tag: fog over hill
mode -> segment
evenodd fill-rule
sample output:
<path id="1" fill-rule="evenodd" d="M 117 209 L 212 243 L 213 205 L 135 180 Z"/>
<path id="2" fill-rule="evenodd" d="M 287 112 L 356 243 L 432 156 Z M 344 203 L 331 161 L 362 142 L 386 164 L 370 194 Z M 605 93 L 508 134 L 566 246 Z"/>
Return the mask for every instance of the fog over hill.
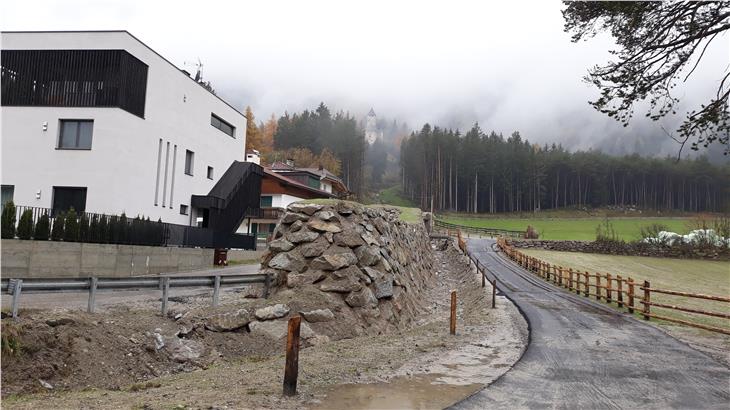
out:
<path id="1" fill-rule="evenodd" d="M 194 71 L 199 57 L 203 64 L 203 77 L 211 82 L 219 94 L 239 108 L 251 105 L 258 119 L 314 108 L 322 100 L 333 110 L 346 110 L 362 118 L 372 106 L 379 116 L 396 119 L 418 130 L 424 122 L 465 130 L 478 121 L 483 129 L 509 134 L 515 130 L 534 143 L 558 142 L 572 150 L 598 149 L 617 154 L 637 152 L 648 155 L 676 155 L 678 147 L 661 129 L 675 130 L 687 110 L 697 108 L 716 89 L 720 75 L 730 60 L 728 39 L 717 41 L 706 51 L 703 63 L 686 83 L 680 84 L 675 95 L 683 98 L 678 115 L 656 123 L 643 118 L 644 111 L 637 107 L 636 118 L 627 128 L 595 111 L 587 102 L 598 97 L 598 90 L 581 80 L 590 66 L 607 63 L 614 43 L 605 35 L 575 45 L 563 31 L 562 4 L 558 2 L 509 2 L 476 4 L 470 1 L 399 3 L 381 1 L 329 2 L 226 2 L 213 0 L 204 2 L 130 0 L 120 4 L 106 1 L 67 0 L 63 2 L 31 0 L 3 3 L 0 21 L 4 30 L 55 30 L 126 29 L 181 68 Z M 710 156 L 722 157 L 719 146 L 711 147 Z"/>

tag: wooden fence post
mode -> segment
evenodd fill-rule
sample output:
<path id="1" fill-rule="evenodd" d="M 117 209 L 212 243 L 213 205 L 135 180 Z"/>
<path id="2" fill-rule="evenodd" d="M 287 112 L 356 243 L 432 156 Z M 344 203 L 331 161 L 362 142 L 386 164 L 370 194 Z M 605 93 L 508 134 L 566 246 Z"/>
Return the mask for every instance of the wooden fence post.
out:
<path id="1" fill-rule="evenodd" d="M 457 299 L 456 290 L 452 290 L 451 293 L 450 317 L 450 333 L 451 335 L 455 335 L 456 329 L 456 309 Z"/>
<path id="2" fill-rule="evenodd" d="M 650 320 L 650 315 L 649 317 L 650 311 L 650 284 L 649 282 L 645 280 L 643 285 L 644 295 L 643 299 L 644 303 L 643 311 L 645 320 Z"/>
<path id="3" fill-rule="evenodd" d="M 288 327 L 285 369 L 283 387 L 283 394 L 286 396 L 292 396 L 296 395 L 298 372 L 298 359 L 299 353 L 300 331 L 301 316 L 294 316 L 288 320 Z"/>
<path id="4" fill-rule="evenodd" d="M 569 275 L 568 290 L 571 291 L 573 290 L 574 284 L 573 271 L 570 267 L 568 271 Z"/>
<path id="5" fill-rule="evenodd" d="M 633 279 L 629 277 L 628 280 L 628 312 L 632 314 L 634 313 L 634 283 Z"/>
<path id="6" fill-rule="evenodd" d="M 589 287 L 590 277 L 588 271 L 585 271 L 584 274 L 585 283 L 584 294 L 585 297 L 589 297 L 589 291 L 590 293 Z"/>
<path id="7" fill-rule="evenodd" d="M 168 301 L 170 282 L 170 277 L 161 277 L 162 289 L 162 303 L 161 312 L 163 317 L 166 317 L 168 310 Z"/>
<path id="8" fill-rule="evenodd" d="M 600 301 L 601 299 L 602 290 L 601 289 L 601 280 L 600 273 L 596 273 L 595 275 L 596 279 L 596 299 Z"/>
<path id="9" fill-rule="evenodd" d="M 622 277 L 619 275 L 617 275 L 617 303 L 619 308 L 621 308 L 624 306 L 623 301 L 623 288 Z"/>
<path id="10" fill-rule="evenodd" d="M 486 283 L 485 271 L 486 267 L 485 267 L 480 270 L 479 267 L 480 266 L 477 266 L 477 270 L 481 275 L 481 283 L 483 288 L 485 287 Z"/>
<path id="11" fill-rule="evenodd" d="M 606 296 L 606 300 L 609 305 L 612 301 L 612 281 L 611 274 L 607 272 L 606 277 L 607 283 Z"/>
<path id="12" fill-rule="evenodd" d="M 496 278 L 493 278 L 491 283 L 492 287 L 492 308 L 494 309 L 496 306 Z"/>
<path id="13" fill-rule="evenodd" d="M 89 280 L 89 295 L 87 309 L 87 313 L 94 313 L 95 307 L 95 299 L 97 288 L 98 278 L 92 276 Z"/>
<path id="14" fill-rule="evenodd" d="M 563 270 L 562 266 L 559 266 L 558 269 L 558 285 L 562 287 L 563 271 Z"/>

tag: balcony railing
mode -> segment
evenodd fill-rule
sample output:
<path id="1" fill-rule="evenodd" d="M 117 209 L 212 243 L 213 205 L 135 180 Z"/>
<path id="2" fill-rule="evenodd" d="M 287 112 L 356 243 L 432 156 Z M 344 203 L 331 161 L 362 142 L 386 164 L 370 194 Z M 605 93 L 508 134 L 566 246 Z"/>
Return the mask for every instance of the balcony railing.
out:
<path id="1" fill-rule="evenodd" d="M 265 207 L 261 208 L 251 209 L 247 211 L 246 216 L 248 218 L 262 219 L 273 220 L 278 220 L 282 216 L 284 212 L 284 208 L 270 207 Z"/>

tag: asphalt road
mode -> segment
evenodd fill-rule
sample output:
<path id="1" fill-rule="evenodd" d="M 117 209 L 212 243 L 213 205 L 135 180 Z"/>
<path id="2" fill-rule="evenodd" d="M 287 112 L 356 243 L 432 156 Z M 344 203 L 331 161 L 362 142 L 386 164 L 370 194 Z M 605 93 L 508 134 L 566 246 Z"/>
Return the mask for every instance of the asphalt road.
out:
<path id="1" fill-rule="evenodd" d="M 486 388 L 456 405 L 452 409 L 519 408 L 574 408 L 589 409 L 612 408 L 632 408 L 730 409 L 730 368 L 659 330 L 634 318 L 548 284 L 499 255 L 492 249 L 493 239 L 472 239 L 467 242 L 470 251 L 498 277 L 498 289 L 509 297 L 522 311 L 530 326 L 530 340 L 524 355 L 511 370 Z"/>

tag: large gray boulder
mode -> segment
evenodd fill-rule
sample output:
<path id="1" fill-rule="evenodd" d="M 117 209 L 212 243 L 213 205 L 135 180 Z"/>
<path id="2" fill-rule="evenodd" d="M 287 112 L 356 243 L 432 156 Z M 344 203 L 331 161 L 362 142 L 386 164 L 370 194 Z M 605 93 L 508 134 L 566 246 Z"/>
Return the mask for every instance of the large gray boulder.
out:
<path id="1" fill-rule="evenodd" d="M 334 315 L 330 309 L 317 309 L 312 311 L 301 312 L 302 316 L 309 322 L 312 323 L 321 322 L 325 322 L 330 321 L 334 319 Z"/>
<path id="2" fill-rule="evenodd" d="M 307 266 L 306 261 L 294 254 L 295 252 L 289 253 L 279 253 L 270 260 L 268 264 L 269 268 L 279 269 L 291 272 L 291 271 L 300 272 L 306 270 Z"/>
<path id="3" fill-rule="evenodd" d="M 315 218 L 318 218 L 325 221 L 329 221 L 334 219 L 336 221 L 339 219 L 335 217 L 337 215 L 333 212 L 328 210 L 321 210 L 323 211 L 316 212 L 314 215 Z"/>
<path id="4" fill-rule="evenodd" d="M 290 310 L 286 305 L 282 304 L 278 304 L 269 306 L 255 310 L 255 318 L 261 321 L 276 319 L 286 316 Z"/>
<path id="5" fill-rule="evenodd" d="M 273 252 L 286 252 L 294 248 L 294 244 L 283 238 L 277 239 L 269 242 L 269 250 Z"/>
<path id="6" fill-rule="evenodd" d="M 355 229 L 349 229 L 339 233 L 334 234 L 334 242 L 336 245 L 348 247 L 353 248 L 363 245 L 365 243 L 360 235 Z"/>
<path id="7" fill-rule="evenodd" d="M 388 298 L 393 297 L 393 274 L 388 273 L 379 279 L 374 281 L 375 296 L 377 299 Z"/>
<path id="8" fill-rule="evenodd" d="M 299 250 L 304 257 L 316 257 L 321 255 L 330 245 L 327 239 L 323 236 L 319 236 L 315 241 L 299 246 Z"/>
<path id="9" fill-rule="evenodd" d="M 352 307 L 362 307 L 377 304 L 377 300 L 370 289 L 367 287 L 362 287 L 362 289 L 358 291 L 354 291 L 349 294 L 345 300 L 348 305 Z"/>
<path id="10" fill-rule="evenodd" d="M 276 340 L 282 339 L 286 337 L 288 332 L 288 325 L 287 321 L 277 320 L 276 321 L 252 322 L 249 326 L 252 335 L 264 336 Z M 308 339 L 316 336 L 315 332 L 305 323 L 301 323 L 300 328 L 300 335 L 302 339 Z"/>
<path id="11" fill-rule="evenodd" d="M 296 244 L 300 243 L 309 242 L 316 240 L 319 236 L 318 232 L 313 232 L 306 229 L 301 229 L 295 232 L 290 232 L 286 234 L 286 239 L 291 242 Z"/>
<path id="12" fill-rule="evenodd" d="M 357 279 L 352 277 L 337 279 L 331 277 L 327 277 L 319 286 L 319 289 L 324 292 L 347 293 L 359 290 L 363 287 Z"/>
<path id="13" fill-rule="evenodd" d="M 323 208 L 323 205 L 314 204 L 308 203 L 292 203 L 286 208 L 289 210 L 295 212 L 300 212 L 310 216 Z"/>
<path id="14" fill-rule="evenodd" d="M 311 262 L 310 267 L 313 269 L 330 270 L 337 270 L 357 263 L 357 258 L 353 252 L 348 248 L 334 246 L 329 247 L 322 255 L 316 258 Z"/>
<path id="15" fill-rule="evenodd" d="M 243 327 L 250 323 L 252 319 L 252 315 L 245 309 L 238 309 L 237 311 L 218 314 L 208 317 L 204 323 L 204 327 L 210 331 L 219 332 L 233 331 Z"/>
<path id="16" fill-rule="evenodd" d="M 321 232 L 328 232 L 337 233 L 342 231 L 342 228 L 335 223 L 331 222 L 326 222 L 322 220 L 317 219 L 313 219 L 307 223 L 308 227 L 316 231 Z"/>
<path id="17" fill-rule="evenodd" d="M 281 220 L 281 223 L 285 224 L 289 224 L 294 222 L 297 221 L 307 221 L 309 218 L 309 216 L 302 214 L 294 212 L 286 212 L 283 216 Z"/>
<path id="18" fill-rule="evenodd" d="M 355 249 L 354 253 L 355 253 L 361 266 L 371 266 L 376 264 L 380 258 L 380 253 L 377 247 L 373 247 L 364 245 Z"/>

